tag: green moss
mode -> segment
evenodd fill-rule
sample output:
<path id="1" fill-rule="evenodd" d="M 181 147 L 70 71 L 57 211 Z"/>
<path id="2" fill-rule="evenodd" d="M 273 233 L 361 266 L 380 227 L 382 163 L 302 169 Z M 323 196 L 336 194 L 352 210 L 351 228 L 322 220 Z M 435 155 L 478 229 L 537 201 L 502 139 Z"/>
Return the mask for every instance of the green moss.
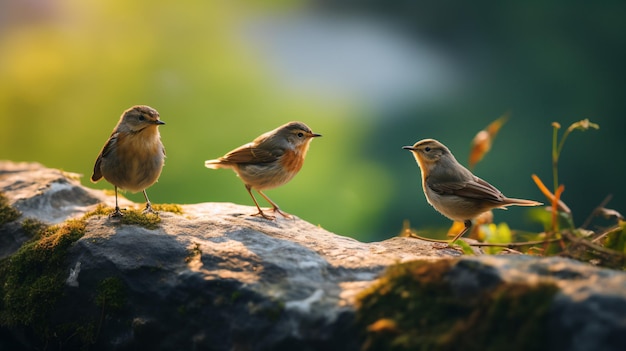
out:
<path id="1" fill-rule="evenodd" d="M 458 296 L 450 285 L 447 275 L 458 261 L 454 260 L 416 261 L 391 266 L 378 283 L 360 295 L 357 314 L 357 320 L 365 335 L 364 350 L 449 350 L 457 349 L 470 350 L 529 350 L 538 349 L 545 345 L 548 310 L 558 289 L 553 283 L 541 283 L 534 285 L 501 283 L 474 296 Z"/>
<path id="2" fill-rule="evenodd" d="M 242 295 L 240 291 L 239 290 L 235 290 L 231 295 L 230 299 L 231 303 L 234 303 L 242 297 Z"/>
<path id="3" fill-rule="evenodd" d="M 158 228 L 161 221 L 161 219 L 157 214 L 151 213 L 145 213 L 141 210 L 134 209 L 131 209 L 123 211 L 123 216 L 119 218 L 119 223 L 130 225 L 137 225 L 152 230 Z M 85 214 L 84 218 L 87 218 L 95 216 L 109 216 L 113 212 L 113 208 L 108 207 L 103 204 L 99 204 L 94 210 Z"/>
<path id="4" fill-rule="evenodd" d="M 95 209 L 85 214 L 84 217 L 85 219 L 94 216 L 108 216 L 113 210 L 114 209 L 108 207 L 101 203 L 97 205 Z"/>
<path id="5" fill-rule="evenodd" d="M 89 319 L 83 319 L 83 320 L 60 324 L 55 329 L 54 333 L 58 336 L 69 336 L 64 340 L 59 340 L 59 350 L 65 349 L 74 350 L 90 350 L 89 345 L 92 345 L 95 341 L 97 337 L 97 328 L 93 320 Z"/>
<path id="6" fill-rule="evenodd" d="M 55 309 L 64 292 L 67 273 L 66 260 L 69 247 L 84 235 L 86 228 L 86 220 L 93 216 L 108 216 L 112 209 L 101 204 L 80 219 L 67 221 L 59 226 L 47 226 L 43 223 L 33 219 L 24 219 L 21 224 L 24 231 L 34 238 L 22 246 L 16 253 L 0 262 L 0 326 L 9 327 L 23 327 L 33 332 L 44 346 L 52 342 L 65 342 L 69 340 L 74 344 L 88 347 L 98 336 L 105 315 L 123 309 L 127 302 L 124 283 L 117 278 L 106 278 L 98 284 L 94 301 L 95 306 L 100 307 L 101 312 L 97 317 L 85 315 L 78 320 L 56 324 L 50 321 L 59 313 Z M 139 210 L 128 210 L 118 223 L 141 226 L 150 229 L 158 228 L 161 220 L 159 216 L 154 214 L 144 214 Z M 2 218 L 10 218 L 3 215 L 10 212 L 15 213 L 9 217 L 17 219 L 20 214 L 5 206 L 8 203 L 4 197 L 0 197 L 0 210 Z M 182 208 L 177 205 L 157 205 L 154 210 L 182 213 Z M 197 254 L 200 246 L 192 249 L 192 253 Z"/>
<path id="7" fill-rule="evenodd" d="M 86 227 L 86 217 L 102 213 L 103 208 L 99 208 L 80 219 L 67 221 L 61 225 L 48 227 L 35 220 L 23 220 L 22 227 L 36 238 L 23 245 L 14 255 L 0 262 L 0 326 L 18 326 L 25 327 L 33 331 L 44 346 L 54 340 L 62 343 L 71 340 L 72 344 L 86 347 L 93 343 L 103 322 L 102 318 L 112 312 L 122 310 L 126 303 L 125 287 L 120 279 L 112 277 L 105 279 L 98 284 L 94 302 L 102 311 L 99 317 L 84 315 L 78 320 L 56 324 L 51 322 L 58 302 L 63 296 L 65 286 L 67 253 L 72 244 L 84 235 Z"/>
<path id="8" fill-rule="evenodd" d="M 113 277 L 109 277 L 100 282 L 97 289 L 96 304 L 104 310 L 106 309 L 110 311 L 118 311 L 122 309 L 126 302 L 126 295 L 124 283 L 119 278 Z"/>
<path id="9" fill-rule="evenodd" d="M 29 236 L 35 239 L 38 239 L 40 235 L 44 232 L 47 227 L 46 224 L 38 220 L 30 218 L 27 218 L 22 221 L 21 226 L 23 231 Z"/>
<path id="10" fill-rule="evenodd" d="M 156 204 L 152 205 L 153 209 L 158 212 L 170 212 L 176 214 L 182 215 L 183 214 L 183 210 L 181 206 L 177 204 Z"/>
<path id="11" fill-rule="evenodd" d="M 249 305 L 249 312 L 252 314 L 260 315 L 272 322 L 277 322 L 282 315 L 285 309 L 285 305 L 284 301 L 279 300 L 275 300 L 269 304 L 265 304 Z M 239 296 L 234 300 L 232 301 L 233 303 L 243 301 L 244 296 Z"/>
<path id="12" fill-rule="evenodd" d="M 139 210 L 132 209 L 124 212 L 124 216 L 120 220 L 121 223 L 128 225 L 136 225 L 152 230 L 157 229 L 161 221 L 161 217 L 156 214 L 152 213 L 144 213 Z"/>
<path id="13" fill-rule="evenodd" d="M 152 230 L 157 229 L 162 219 L 156 213 L 143 213 L 143 210 L 133 209 L 123 210 L 123 215 L 120 219 L 120 223 L 130 225 L 137 225 Z M 181 205 L 171 204 L 156 204 L 152 206 L 154 211 L 159 212 L 169 212 L 177 214 L 184 214 Z M 107 216 L 113 212 L 113 208 L 108 207 L 103 204 L 99 204 L 93 211 L 87 213 L 84 218 L 88 218 L 94 216 Z"/>
<path id="14" fill-rule="evenodd" d="M 21 216 L 20 212 L 9 205 L 8 198 L 2 193 L 0 193 L 0 226 L 7 223 L 17 220 Z"/>
<path id="15" fill-rule="evenodd" d="M 62 295 L 65 269 L 64 262 L 70 245 L 80 238 L 85 233 L 85 220 L 69 220 L 63 225 L 44 228 L 36 235 L 38 239 L 25 244 L 13 255 L 0 263 L 0 325 L 21 325 L 30 326 L 40 332 L 46 329 L 46 318 L 58 299 Z M 27 226 L 32 229 L 35 222 Z"/>

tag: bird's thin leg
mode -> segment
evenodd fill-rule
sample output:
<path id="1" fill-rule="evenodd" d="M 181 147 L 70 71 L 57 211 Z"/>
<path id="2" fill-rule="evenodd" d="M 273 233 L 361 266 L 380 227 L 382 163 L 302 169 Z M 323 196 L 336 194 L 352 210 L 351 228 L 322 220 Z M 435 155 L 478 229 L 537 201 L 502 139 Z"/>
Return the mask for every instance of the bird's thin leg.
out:
<path id="1" fill-rule="evenodd" d="M 144 214 L 147 213 L 152 213 L 158 215 L 158 212 L 154 211 L 151 205 L 151 203 L 148 197 L 145 189 L 144 188 L 143 193 L 144 197 L 146 201 L 146 206 L 143 212 Z"/>
<path id="2" fill-rule="evenodd" d="M 285 213 L 281 211 L 277 204 L 274 202 L 267 196 L 262 192 L 258 190 L 256 191 L 261 195 L 272 205 L 273 209 L 273 211 L 278 213 L 282 215 L 284 217 L 290 219 L 291 217 L 290 215 Z"/>
<path id="3" fill-rule="evenodd" d="M 452 244 L 458 239 L 464 235 L 471 227 L 472 225 L 472 221 L 470 220 L 465 220 L 464 222 L 465 228 L 450 241 L 450 244 Z"/>
<path id="4" fill-rule="evenodd" d="M 250 186 L 246 184 L 245 186 L 247 190 L 254 202 L 259 212 L 255 214 L 251 215 L 254 216 L 255 216 L 259 215 L 266 219 L 270 220 L 274 220 L 276 218 L 275 217 L 267 215 L 262 211 L 260 207 L 251 190 L 251 188 Z"/>
<path id="5" fill-rule="evenodd" d="M 122 217 L 123 215 L 123 214 L 120 210 L 119 206 L 118 205 L 118 191 L 117 186 L 114 185 L 115 193 L 115 210 L 109 216 L 109 218 Z"/>

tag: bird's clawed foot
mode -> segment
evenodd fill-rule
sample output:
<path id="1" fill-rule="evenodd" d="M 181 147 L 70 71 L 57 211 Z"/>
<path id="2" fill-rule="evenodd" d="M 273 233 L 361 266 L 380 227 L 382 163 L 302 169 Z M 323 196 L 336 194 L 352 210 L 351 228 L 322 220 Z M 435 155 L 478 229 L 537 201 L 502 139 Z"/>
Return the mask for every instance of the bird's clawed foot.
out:
<path id="1" fill-rule="evenodd" d="M 251 215 L 254 216 L 260 216 L 268 220 L 272 221 L 276 220 L 276 216 L 274 216 L 268 215 L 259 208 L 259 212 Z M 278 213 L 285 218 L 290 219 L 294 218 L 292 216 L 282 211 L 277 207 L 273 207 L 273 209 L 272 209 L 274 213 Z"/>
<path id="2" fill-rule="evenodd" d="M 294 218 L 292 216 L 282 211 L 277 207 L 273 207 L 273 212 L 281 215 L 285 218 L 290 219 Z"/>
<path id="3" fill-rule="evenodd" d="M 272 221 L 276 219 L 275 216 L 266 215 L 263 211 L 259 209 L 259 212 L 255 213 L 256 214 L 251 214 L 251 216 L 260 216 L 268 220 Z"/>
<path id="4" fill-rule="evenodd" d="M 155 215 L 159 215 L 160 214 L 156 211 L 154 211 L 152 207 L 150 202 L 147 202 L 146 205 L 145 209 L 143 210 L 143 214 L 147 214 L 150 213 Z"/>
<path id="5" fill-rule="evenodd" d="M 118 206 L 116 206 L 114 211 L 113 212 L 109 214 L 109 218 L 120 218 L 124 216 L 124 214 L 123 214 Z"/>

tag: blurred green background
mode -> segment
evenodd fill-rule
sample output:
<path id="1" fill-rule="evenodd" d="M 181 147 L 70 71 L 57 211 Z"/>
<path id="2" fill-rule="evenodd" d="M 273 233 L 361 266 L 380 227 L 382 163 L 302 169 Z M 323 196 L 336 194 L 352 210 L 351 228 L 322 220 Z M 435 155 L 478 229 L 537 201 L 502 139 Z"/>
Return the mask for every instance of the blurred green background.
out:
<path id="1" fill-rule="evenodd" d="M 113 188 L 106 181 L 93 185 L 88 180 L 97 155 L 123 110 L 138 103 L 155 107 L 167 125 L 160 128 L 168 157 L 160 181 L 147 191 L 154 203 L 232 202 L 253 205 L 242 184 L 230 170 L 207 170 L 202 161 L 216 157 L 290 120 L 302 120 L 323 137 L 313 141 L 303 170 L 289 184 L 266 193 L 286 211 L 337 233 L 368 241 L 396 236 L 406 218 L 419 230 L 446 229 L 450 222 L 429 207 L 420 188 L 418 168 L 409 152 L 400 148 L 424 138 L 436 138 L 448 146 L 463 165 L 467 163 L 470 142 L 475 133 L 506 112 L 511 114 L 490 152 L 474 171 L 510 196 L 545 201 L 529 177 L 534 172 L 551 185 L 551 122 L 558 121 L 565 127 L 585 117 L 600 125 L 601 130 L 571 134 L 562 154 L 560 180 L 566 187 L 563 199 L 572 209 L 578 225 L 608 193 L 615 197 L 608 206 L 624 212 L 625 119 L 626 3 L 616 1 L 592 3 L 551 1 L 526 3 L 390 1 L 149 1 L 7 0 L 0 2 L 0 159 L 41 162 L 45 165 L 83 174 L 83 184 L 97 188 Z M 514 228 L 540 231 L 542 226 L 529 221 L 526 208 L 496 212 L 496 222 L 506 221 Z M 141 194 L 125 194 L 134 201 L 143 202 Z"/>

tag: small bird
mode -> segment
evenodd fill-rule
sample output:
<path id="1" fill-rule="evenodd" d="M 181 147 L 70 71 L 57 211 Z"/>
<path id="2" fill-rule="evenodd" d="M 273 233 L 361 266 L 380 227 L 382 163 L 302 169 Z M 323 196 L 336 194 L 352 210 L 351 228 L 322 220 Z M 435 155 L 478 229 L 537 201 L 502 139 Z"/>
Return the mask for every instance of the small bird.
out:
<path id="1" fill-rule="evenodd" d="M 145 189 L 154 184 L 158 179 L 161 173 L 165 157 L 165 150 L 160 138 L 158 126 L 166 124 L 159 119 L 159 113 L 153 108 L 143 105 L 138 105 L 130 108 L 125 111 L 101 151 L 96 160 L 91 181 L 95 183 L 104 177 L 107 181 L 114 185 L 116 205 L 115 210 L 109 217 L 118 217 L 123 215 L 118 206 L 117 192 L 118 188 L 135 192 L 142 191 L 146 201 L 146 207 L 144 211 L 154 213 Z"/>
<path id="2" fill-rule="evenodd" d="M 278 205 L 265 195 L 261 190 L 271 189 L 282 185 L 288 182 L 298 173 L 302 166 L 312 138 L 320 137 L 320 134 L 313 133 L 307 125 L 301 122 L 290 122 L 263 134 L 252 141 L 233 150 L 220 158 L 205 161 L 205 167 L 213 169 L 226 168 L 232 169 L 243 181 L 246 189 L 252 198 L 258 210 L 257 214 L 271 221 L 276 217 L 268 216 L 262 211 L 252 192 L 253 188 L 272 205 L 273 210 L 286 218 L 291 217 L 279 210 Z"/>
<path id="3" fill-rule="evenodd" d="M 434 139 L 424 139 L 411 146 L 402 147 L 412 152 L 421 170 L 423 190 L 428 202 L 440 213 L 452 220 L 463 222 L 465 227 L 450 243 L 454 242 L 468 231 L 472 224 L 472 220 L 483 213 L 496 208 L 505 209 L 509 205 L 528 206 L 539 206 L 543 203 L 529 200 L 508 198 L 492 185 L 473 174 L 458 162 L 446 146 Z"/>

